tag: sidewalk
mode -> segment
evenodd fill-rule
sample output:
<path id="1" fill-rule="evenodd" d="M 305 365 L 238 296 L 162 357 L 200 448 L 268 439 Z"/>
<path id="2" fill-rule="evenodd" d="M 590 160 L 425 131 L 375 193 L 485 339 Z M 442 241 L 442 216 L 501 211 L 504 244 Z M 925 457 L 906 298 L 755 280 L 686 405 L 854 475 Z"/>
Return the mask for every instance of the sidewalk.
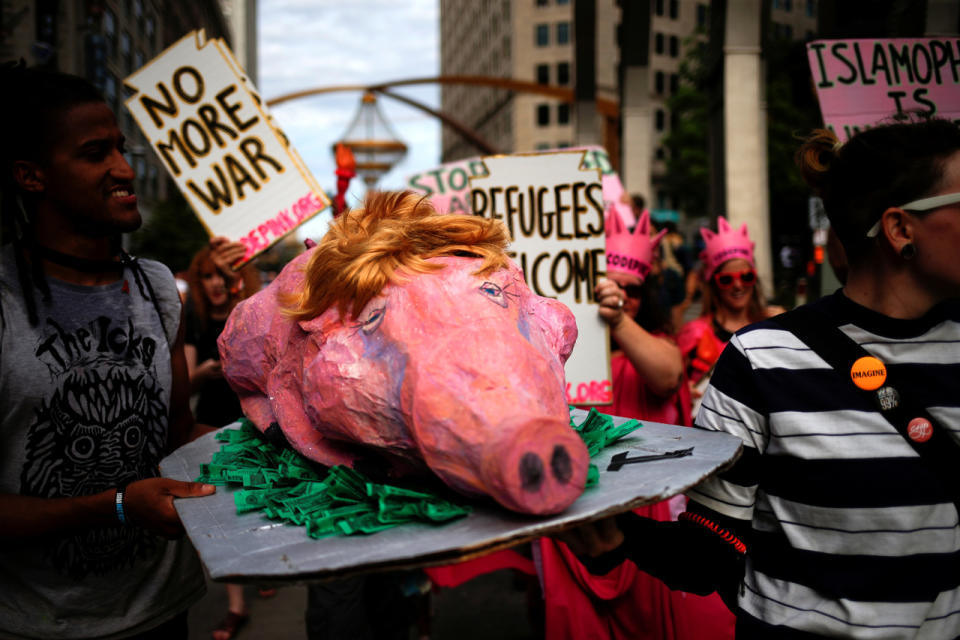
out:
<path id="1" fill-rule="evenodd" d="M 306 587 L 301 585 L 278 588 L 277 595 L 267 599 L 259 597 L 256 586 L 246 585 L 245 594 L 250 614 L 249 622 L 235 637 L 245 640 L 267 640 L 291 638 L 305 638 L 304 612 L 306 601 Z M 226 614 L 227 608 L 227 599 L 225 585 L 207 580 L 207 592 L 202 600 L 192 607 L 189 618 L 190 640 L 209 640 L 213 631 Z"/>
<path id="2" fill-rule="evenodd" d="M 432 640 L 485 640 L 491 638 L 502 640 L 535 640 L 536 636 L 527 618 L 525 593 L 515 588 L 511 571 L 502 570 L 479 577 L 454 589 L 444 589 L 432 594 Z M 259 597 L 256 586 L 248 585 L 245 590 L 250 616 L 249 623 L 235 636 L 240 640 L 306 639 L 304 616 L 307 586 L 297 585 L 278 588 L 277 595 L 267 599 Z M 208 580 L 208 590 L 206 596 L 190 610 L 190 640 L 209 640 L 213 630 L 225 614 L 227 606 L 226 591 L 223 585 Z M 418 640 L 411 629 L 411 640 Z"/>

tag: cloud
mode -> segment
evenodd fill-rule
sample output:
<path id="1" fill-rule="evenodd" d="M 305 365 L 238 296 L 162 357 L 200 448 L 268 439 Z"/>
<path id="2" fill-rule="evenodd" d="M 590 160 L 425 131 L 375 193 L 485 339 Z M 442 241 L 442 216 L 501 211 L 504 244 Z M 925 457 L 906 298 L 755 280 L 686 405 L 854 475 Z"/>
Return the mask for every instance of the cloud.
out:
<path id="1" fill-rule="evenodd" d="M 263 0 L 258 3 L 258 90 L 267 100 L 287 93 L 321 86 L 366 85 L 400 79 L 439 76 L 439 24 L 438 1 L 434 0 Z M 320 95 L 278 105 L 270 110 L 322 187 L 335 190 L 334 163 L 331 146 L 347 129 L 358 108 L 361 95 L 355 91 Z M 379 188 L 402 188 L 405 176 L 440 164 L 440 121 L 409 106 L 385 97 L 378 100 L 382 111 L 398 137 L 409 146 L 407 157 L 380 181 Z M 439 110 L 440 94 L 437 85 L 416 85 L 395 91 Z M 347 200 L 356 204 L 365 190 L 358 177 L 351 185 Z"/>

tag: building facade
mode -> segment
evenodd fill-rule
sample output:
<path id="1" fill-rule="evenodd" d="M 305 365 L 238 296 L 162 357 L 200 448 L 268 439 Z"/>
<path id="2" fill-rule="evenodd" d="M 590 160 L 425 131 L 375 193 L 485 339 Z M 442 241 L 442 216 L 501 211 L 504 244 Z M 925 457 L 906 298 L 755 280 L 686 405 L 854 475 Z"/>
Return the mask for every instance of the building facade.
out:
<path id="1" fill-rule="evenodd" d="M 477 75 L 503 77 L 572 89 L 576 80 L 574 40 L 576 36 L 572 0 L 484 0 L 476 2 L 440 0 L 441 75 Z M 649 0 L 649 33 L 643 34 L 625 32 L 621 24 L 621 3 L 625 0 L 596 0 L 596 84 L 598 97 L 620 100 L 620 48 L 639 39 L 648 47 L 647 91 L 650 133 L 649 150 L 652 191 L 647 201 L 656 208 L 672 209 L 672 198 L 658 186 L 666 168 L 663 140 L 672 126 L 667 101 L 681 83 L 680 65 L 688 47 L 707 38 L 710 22 L 710 0 Z M 540 95 L 464 85 L 447 84 L 442 87 L 441 109 L 478 133 L 501 152 L 519 152 L 565 147 L 576 143 L 574 105 Z M 816 31 L 816 0 L 769 0 L 771 37 L 802 39 Z M 477 150 L 446 127 L 442 134 L 442 156 L 445 162 L 476 155 Z"/>
<path id="2" fill-rule="evenodd" d="M 495 76 L 572 89 L 576 81 L 575 50 L 575 28 L 572 0 L 496 0 L 471 3 L 440 0 L 441 74 Z M 472 128 L 495 147 L 506 153 L 569 147 L 576 142 L 574 105 L 548 96 L 461 85 L 443 85 L 442 110 Z M 656 135 L 651 138 L 657 141 L 670 127 L 665 101 L 680 82 L 678 73 L 685 39 L 697 33 L 697 27 L 706 25 L 708 3 L 691 0 L 653 0 L 651 6 L 650 34 L 645 34 L 650 48 L 649 98 Z M 622 32 L 620 0 L 596 0 L 596 78 L 597 96 L 616 101 L 620 97 L 620 43 L 639 36 Z M 442 155 L 445 162 L 477 154 L 476 150 L 453 132 L 445 129 L 442 135 Z M 662 161 L 654 170 L 664 171 Z M 658 144 L 648 152 L 655 155 Z"/>

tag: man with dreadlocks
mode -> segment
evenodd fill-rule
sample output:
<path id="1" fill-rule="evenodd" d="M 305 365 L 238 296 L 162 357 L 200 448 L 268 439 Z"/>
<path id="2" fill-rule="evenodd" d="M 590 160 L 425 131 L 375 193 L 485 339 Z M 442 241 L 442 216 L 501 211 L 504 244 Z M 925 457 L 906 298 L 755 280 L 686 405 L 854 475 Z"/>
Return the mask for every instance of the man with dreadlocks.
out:
<path id="1" fill-rule="evenodd" d="M 179 298 L 171 272 L 158 262 L 132 259 L 120 248 L 120 236 L 142 224 L 133 187 L 134 173 L 124 157 L 124 141 L 113 114 L 94 87 L 78 77 L 27 69 L 21 64 L 0 67 L 4 99 L 2 107 L 2 213 L 4 246 L 0 247 L 0 522 L 0 635 L 31 638 L 187 638 L 186 609 L 203 594 L 204 581 L 195 552 L 184 538 L 172 499 L 213 493 L 214 487 L 159 478 L 157 464 L 164 454 L 185 441 L 193 427 L 189 406 Z"/>

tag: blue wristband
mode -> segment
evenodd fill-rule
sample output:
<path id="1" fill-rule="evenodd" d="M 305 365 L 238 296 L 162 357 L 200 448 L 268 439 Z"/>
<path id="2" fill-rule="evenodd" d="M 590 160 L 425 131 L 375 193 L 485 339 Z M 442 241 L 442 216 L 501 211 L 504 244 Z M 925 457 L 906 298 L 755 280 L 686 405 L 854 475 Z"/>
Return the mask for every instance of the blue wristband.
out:
<path id="1" fill-rule="evenodd" d="M 124 504 L 123 504 L 126 485 L 119 487 L 116 489 L 115 504 L 116 514 L 120 524 L 124 525 L 127 523 L 124 511 Z"/>

